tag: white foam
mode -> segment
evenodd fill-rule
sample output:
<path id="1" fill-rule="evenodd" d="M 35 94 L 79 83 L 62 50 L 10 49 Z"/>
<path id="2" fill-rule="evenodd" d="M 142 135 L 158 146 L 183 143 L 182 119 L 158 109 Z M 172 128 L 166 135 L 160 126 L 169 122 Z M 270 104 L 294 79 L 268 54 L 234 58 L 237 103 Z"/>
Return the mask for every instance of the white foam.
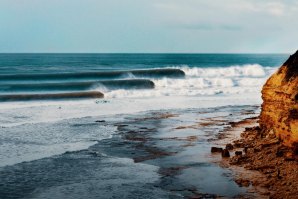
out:
<path id="1" fill-rule="evenodd" d="M 197 95 L 197 91 L 187 91 L 189 95 L 188 97 L 182 96 L 167 96 L 166 93 L 156 93 L 157 97 L 153 96 L 151 90 L 144 91 L 149 97 L 144 96 L 131 98 L 115 98 L 99 100 L 62 101 L 52 101 L 17 103 L 0 103 L 0 128 L 7 128 L 24 124 L 28 124 L 46 122 L 56 122 L 66 119 L 79 118 L 91 116 L 98 116 L 119 114 L 134 113 L 141 111 L 180 108 L 194 108 L 211 107 L 223 105 L 242 104 L 259 104 L 261 101 L 261 96 L 258 90 L 250 90 L 251 93 L 244 89 L 240 88 L 235 89 L 230 91 L 225 89 L 210 89 L 200 91 L 203 95 Z M 141 92 L 136 91 L 130 91 L 129 95 L 136 95 Z M 245 92 L 239 96 L 240 92 Z M 180 92 L 184 92 L 182 89 Z"/>
<path id="2" fill-rule="evenodd" d="M 165 107 L 178 107 L 182 104 L 171 106 L 166 106 L 170 103 L 165 102 L 166 105 L 159 105 L 161 101 L 173 100 L 188 101 L 187 96 L 196 97 L 199 102 L 201 97 L 211 97 L 215 95 L 216 99 L 230 97 L 227 95 L 233 95 L 242 99 L 246 95 L 260 100 L 260 93 L 262 86 L 266 80 L 276 69 L 271 67 L 263 67 L 254 63 L 253 65 L 237 66 L 233 66 L 226 68 L 190 68 L 186 66 L 179 67 L 186 72 L 186 78 L 172 79 L 168 78 L 160 79 L 152 79 L 155 84 L 155 89 L 143 90 L 109 90 L 99 85 L 92 89 L 104 90 L 105 100 L 99 100 L 97 104 L 95 100 L 65 101 L 23 102 L 5 103 L 0 103 L 0 125 L 5 127 L 28 123 L 33 123 L 43 121 L 58 121 L 63 119 L 74 118 L 85 116 L 93 116 L 105 114 L 124 113 L 162 108 Z M 198 103 L 190 103 L 190 106 L 197 107 Z M 108 103 L 101 102 L 108 99 Z"/>
<path id="3" fill-rule="evenodd" d="M 70 101 L 59 102 L 57 101 L 47 102 L 7 103 L 0 105 L 0 135 L 4 144 L 0 145 L 0 166 L 10 165 L 26 161 L 30 161 L 55 155 L 61 154 L 67 151 L 75 151 L 89 148 L 89 147 L 97 143 L 93 140 L 98 140 L 108 138 L 113 135 L 115 129 L 111 128 L 104 129 L 99 126 L 90 126 L 75 128 L 71 127 L 74 122 L 68 121 L 74 118 L 80 118 L 75 121 L 84 124 L 89 124 L 83 117 L 95 116 L 99 118 L 105 117 L 112 121 L 116 114 L 130 114 L 142 111 L 153 110 L 171 109 L 202 108 L 230 105 L 238 105 L 259 104 L 261 101 L 259 93 L 245 95 L 233 94 L 226 90 L 225 94 L 218 90 L 211 90 L 203 90 L 205 96 L 190 96 L 192 91 L 187 90 L 189 96 L 166 96 L 166 92 L 159 97 L 152 97 L 151 91 L 146 91 L 149 97 L 142 96 L 138 98 L 118 98 L 98 100 L 87 100 L 68 102 Z M 210 95 L 217 91 L 219 95 Z M 192 95 L 197 93 L 196 89 Z M 90 122 L 94 123 L 94 119 Z"/>
<path id="4" fill-rule="evenodd" d="M 114 127 L 98 125 L 88 125 L 88 121 L 85 119 L 80 119 L 80 120 L 57 123 L 50 123 L 28 124 L 7 128 L 3 128 L 1 131 L 1 139 L 5 141 L 0 146 L 0 166 L 12 165 L 26 161 L 30 161 L 64 153 L 67 151 L 76 151 L 86 149 L 95 144 L 100 140 L 110 138 L 117 129 Z M 43 117 L 45 116 L 39 115 Z"/>
<path id="5" fill-rule="evenodd" d="M 262 86 L 266 80 L 276 69 L 271 67 L 263 67 L 257 64 L 252 65 L 238 66 L 233 66 L 225 68 L 191 68 L 186 66 L 176 67 L 182 69 L 186 74 L 185 78 L 176 79 L 170 78 L 156 79 L 152 79 L 155 85 L 155 90 L 114 90 L 105 92 L 105 98 L 133 98 L 150 97 L 173 96 L 198 96 L 207 95 L 230 94 L 256 93 L 261 91 Z"/>
<path id="6" fill-rule="evenodd" d="M 185 66 L 181 67 L 186 74 L 186 78 L 172 79 L 168 78 L 160 79 L 153 79 L 155 85 L 155 89 L 143 90 L 109 90 L 98 84 L 94 89 L 104 90 L 105 95 L 105 99 L 97 100 L 60 101 L 12 102 L 0 103 L 0 136 L 5 142 L 0 147 L 1 152 L 0 157 L 0 165 L 14 164 L 23 161 L 28 161 L 59 154 L 69 151 L 85 149 L 94 144 L 94 140 L 107 138 L 113 134 L 112 130 L 106 130 L 101 128 L 88 130 L 81 129 L 77 134 L 73 134 L 68 124 L 59 122 L 66 119 L 81 118 L 91 116 L 105 116 L 109 115 L 134 113 L 142 111 L 168 109 L 201 108 L 230 105 L 252 105 L 261 103 L 261 88 L 268 76 L 274 72 L 277 68 L 263 67 L 259 65 L 247 65 L 245 66 L 233 66 L 226 68 L 190 68 Z M 58 122 L 55 124 L 49 124 L 54 122 Z"/>
<path id="7" fill-rule="evenodd" d="M 240 66 L 220 67 L 209 68 L 193 67 L 191 68 L 187 66 L 177 67 L 180 68 L 184 71 L 187 76 L 194 77 L 239 77 L 243 76 L 258 77 L 262 77 L 267 75 L 266 69 L 267 70 L 269 70 L 270 66 L 266 68 L 258 64 L 251 64 L 247 65 Z"/>
<path id="8" fill-rule="evenodd" d="M 153 80 L 157 89 L 163 89 L 161 88 L 168 89 L 174 88 L 189 89 L 197 88 L 199 89 L 213 87 L 230 87 L 234 86 L 233 80 L 229 78 L 193 78 L 179 79 L 175 79 L 163 78 L 165 79 L 157 80 Z"/>
<path id="9" fill-rule="evenodd" d="M 267 79 L 268 78 L 242 78 L 238 80 L 237 81 L 237 85 L 241 87 L 254 87 L 261 88 L 265 83 Z"/>

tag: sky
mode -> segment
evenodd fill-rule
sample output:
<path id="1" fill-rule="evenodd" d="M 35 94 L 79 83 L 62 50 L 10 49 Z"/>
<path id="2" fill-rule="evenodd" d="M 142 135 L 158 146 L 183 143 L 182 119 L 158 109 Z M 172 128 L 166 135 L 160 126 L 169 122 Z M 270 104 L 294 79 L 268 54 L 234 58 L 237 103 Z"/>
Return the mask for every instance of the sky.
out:
<path id="1" fill-rule="evenodd" d="M 292 53 L 298 49 L 298 0 L 292 0 L 0 0 L 0 52 L 8 53 L 13 52 L 58 52 L 65 53 L 69 52 L 80 53 L 88 52 L 93 53 Z"/>

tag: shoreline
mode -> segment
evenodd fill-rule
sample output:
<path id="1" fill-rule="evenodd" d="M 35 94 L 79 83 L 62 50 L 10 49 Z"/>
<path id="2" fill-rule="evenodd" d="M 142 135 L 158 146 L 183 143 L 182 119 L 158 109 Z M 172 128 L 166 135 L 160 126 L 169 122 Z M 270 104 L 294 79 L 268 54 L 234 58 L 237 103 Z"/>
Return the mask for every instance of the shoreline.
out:
<path id="1" fill-rule="evenodd" d="M 249 187 L 253 185 L 260 194 L 267 198 L 281 199 L 285 198 L 292 199 L 296 199 L 298 195 L 298 136 L 297 126 L 298 124 L 298 109 L 297 105 L 298 99 L 297 87 L 298 83 L 298 51 L 295 52 L 265 83 L 261 91 L 263 100 L 261 114 L 260 112 L 258 123 L 255 127 L 247 127 L 241 134 L 239 139 L 227 143 L 226 148 L 223 152 L 223 156 L 230 149 L 240 150 L 235 152 L 235 156 L 231 157 L 227 163 L 227 167 L 237 166 L 249 171 L 257 171 L 262 177 L 251 176 L 238 172 L 235 181 L 242 186 Z M 266 191 L 262 192 L 260 188 Z"/>
<path id="2" fill-rule="evenodd" d="M 252 117 L 244 119 L 238 122 L 232 123 L 231 127 L 227 129 L 222 133 L 216 139 L 211 142 L 213 147 L 225 149 L 228 145 L 232 144 L 233 145 L 232 149 L 229 149 L 229 153 L 231 157 L 222 157 L 222 153 L 215 152 L 211 153 L 214 157 L 214 162 L 219 165 L 223 168 L 233 171 L 233 180 L 241 187 L 246 187 L 248 194 L 240 197 L 245 198 L 255 198 L 266 199 L 269 191 L 265 188 L 260 186 L 256 186 L 256 184 L 252 184 L 248 179 L 259 179 L 263 180 L 266 178 L 262 174 L 257 171 L 249 170 L 244 168 L 239 165 L 229 163 L 231 159 L 238 156 L 234 152 L 242 151 L 242 148 L 235 147 L 235 143 L 237 143 L 241 137 L 243 131 L 248 128 L 252 128 L 257 125 L 258 117 Z"/>
<path id="3" fill-rule="evenodd" d="M 258 127 L 257 118 L 249 126 L 244 124 L 242 126 L 243 131 L 228 132 L 228 136 L 217 141 L 223 147 L 228 144 L 233 144 L 233 149 L 229 152 L 242 151 L 241 155 L 232 154 L 231 158 L 224 158 L 217 162 L 220 165 L 225 168 L 231 169 L 234 173 L 234 181 L 240 186 L 246 187 L 249 192 L 259 194 L 258 198 L 272 198 L 283 199 L 281 198 L 297 199 L 298 191 L 297 189 L 298 185 L 297 178 L 298 180 L 298 157 L 293 152 L 292 148 L 284 146 L 274 134 L 263 135 L 262 130 Z M 232 139 L 229 135 L 235 136 Z"/>
<path id="4" fill-rule="evenodd" d="M 5 193 L 18 187 L 25 187 L 28 182 L 34 191 L 36 188 L 39 192 L 27 190 L 29 194 L 47 196 L 50 190 L 56 190 L 59 197 L 65 197 L 64 192 L 60 192 L 60 186 L 67 186 L 69 191 L 78 186 L 75 181 L 72 185 L 72 179 L 79 179 L 84 174 L 84 181 L 92 181 L 91 185 L 101 189 L 101 182 L 106 181 L 104 187 L 112 185 L 111 193 L 105 192 L 105 199 L 117 195 L 117 189 L 127 193 L 133 198 L 135 193 L 145 195 L 149 198 L 230 198 L 238 199 L 249 198 L 266 198 L 266 189 L 256 190 L 256 184 L 250 183 L 246 186 L 247 180 L 243 180 L 243 176 L 248 177 L 247 175 L 255 177 L 257 172 L 252 172 L 236 165 L 230 165 L 228 159 L 222 159 L 221 154 L 212 154 L 209 149 L 214 145 L 223 146 L 231 140 L 235 141 L 240 138 L 240 133 L 248 126 L 254 126 L 259 113 L 259 106 L 228 106 L 209 108 L 148 111 L 135 114 L 118 115 L 114 118 L 90 117 L 85 119 L 82 125 L 93 126 L 115 126 L 117 130 L 113 137 L 101 140 L 87 149 L 79 151 L 70 151 L 60 155 L 22 163 L 2 168 L 1 175 L 17 173 L 19 174 L 11 179 L 3 179 L 10 182 L 2 193 Z M 35 178 L 43 180 L 50 174 L 52 184 L 40 188 L 31 178 L 24 175 L 19 176 L 20 173 L 30 173 L 33 168 L 42 170 Z M 66 192 L 68 198 L 79 198 L 76 192 Z M 52 173 L 67 173 L 67 175 L 61 178 L 52 174 Z M 83 185 L 82 192 L 89 189 L 87 185 Z M 75 170 L 63 170 L 69 167 L 79 169 Z M 132 168 L 138 169 L 140 173 L 134 173 Z M 155 193 L 154 197 L 149 195 L 153 189 Z M 99 195 L 96 191 L 89 194 Z M 45 164 L 51 165 L 49 170 Z M 127 184 L 122 186 L 122 180 Z M 72 125 L 77 126 L 75 120 Z M 81 171 L 81 167 L 88 168 Z M 133 187 L 133 191 L 130 191 L 129 187 Z M 114 180 L 121 179 L 120 183 Z M 14 191 L 8 194 L 15 194 Z M 19 181 L 20 177 L 24 181 Z M 150 179 L 148 183 L 145 179 Z M 56 181 L 57 177 L 61 180 Z M 29 196 L 25 193 L 24 197 Z"/>
<path id="5" fill-rule="evenodd" d="M 196 110 L 191 111 L 194 118 L 185 120 L 185 116 L 189 114 L 189 110 L 185 110 L 176 112 L 171 110 L 165 111 L 150 112 L 139 117 L 134 116 L 130 116 L 129 121 L 120 122 L 117 126 L 120 133 L 115 139 L 118 144 L 106 147 L 98 146 L 108 154 L 117 155 L 121 154 L 125 157 L 131 158 L 136 164 L 140 163 L 154 165 L 159 167 L 158 173 L 160 176 L 160 181 L 156 182 L 155 186 L 172 193 L 174 197 L 193 198 L 256 198 L 257 193 L 250 192 L 247 188 L 236 184 L 233 180 L 234 172 L 217 164 L 218 158 L 216 155 L 210 153 L 210 147 L 214 140 L 219 140 L 214 130 L 217 129 L 221 132 L 218 136 L 222 136 L 227 128 L 232 129 L 238 127 L 238 124 L 247 125 L 243 120 L 235 121 L 227 117 L 231 116 L 231 113 L 224 116 L 215 116 L 200 118 L 201 114 L 212 114 L 216 115 L 216 111 L 227 111 L 227 107 L 219 107 L 214 110 L 212 108 L 198 111 Z M 240 108 L 236 114 L 242 115 L 245 119 L 250 114 L 254 115 L 257 114 L 253 111 L 258 106 L 247 106 L 251 109 L 247 112 Z M 155 123 L 161 124 L 165 123 L 164 127 L 155 129 Z M 197 133 L 201 130 L 210 135 L 201 135 Z M 251 118 L 247 120 L 254 120 L 255 116 Z M 186 121 L 184 121 L 178 118 L 182 118 Z M 202 142 L 206 143 L 200 146 Z M 228 107 L 232 109 L 235 107 Z M 166 131 L 161 130 L 165 128 Z"/>

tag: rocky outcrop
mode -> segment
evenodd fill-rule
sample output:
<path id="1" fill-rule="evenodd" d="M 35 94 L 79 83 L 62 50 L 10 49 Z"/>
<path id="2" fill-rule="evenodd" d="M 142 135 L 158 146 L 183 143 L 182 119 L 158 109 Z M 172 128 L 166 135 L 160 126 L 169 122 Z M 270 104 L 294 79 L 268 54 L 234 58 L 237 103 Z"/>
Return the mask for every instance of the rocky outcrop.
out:
<path id="1" fill-rule="evenodd" d="M 270 77 L 267 81 L 263 87 L 262 91 L 262 95 L 263 101 L 259 124 L 264 133 L 268 135 L 272 135 L 278 137 L 284 144 L 288 146 L 292 146 L 297 145 L 298 141 L 298 51 L 290 57 L 277 72 Z"/>

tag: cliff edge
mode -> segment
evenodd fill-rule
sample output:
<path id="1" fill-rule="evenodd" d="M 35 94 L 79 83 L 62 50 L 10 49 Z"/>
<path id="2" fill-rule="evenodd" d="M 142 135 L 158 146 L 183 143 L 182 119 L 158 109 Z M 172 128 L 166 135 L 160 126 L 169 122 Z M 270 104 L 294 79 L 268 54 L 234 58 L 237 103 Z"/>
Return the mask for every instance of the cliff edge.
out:
<path id="1" fill-rule="evenodd" d="M 259 124 L 264 134 L 273 135 L 277 137 L 282 141 L 284 145 L 289 146 L 298 146 L 298 50 L 295 54 L 291 55 L 287 61 L 282 65 L 278 71 L 269 78 L 263 87 L 262 92 L 262 97 L 263 101 Z"/>

